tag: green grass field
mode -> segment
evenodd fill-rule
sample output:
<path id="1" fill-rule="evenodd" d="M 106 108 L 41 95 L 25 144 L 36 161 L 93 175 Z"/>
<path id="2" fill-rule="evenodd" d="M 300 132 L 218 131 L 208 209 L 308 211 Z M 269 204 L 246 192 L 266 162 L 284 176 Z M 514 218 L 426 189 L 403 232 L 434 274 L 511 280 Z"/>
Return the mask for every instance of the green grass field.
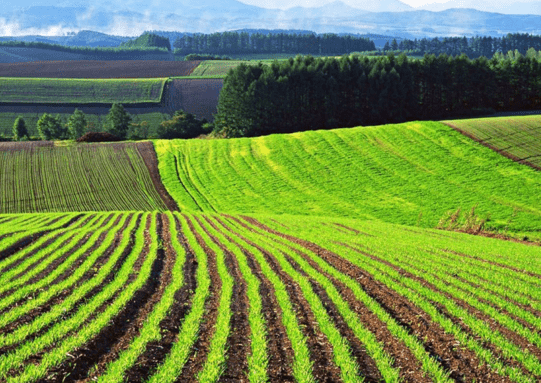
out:
<path id="1" fill-rule="evenodd" d="M 482 143 L 511 156 L 521 161 L 528 162 L 541 169 L 541 116 L 537 115 L 531 116 L 521 116 L 459 120 L 443 121 L 446 123 L 474 137 Z"/>
<path id="2" fill-rule="evenodd" d="M 205 60 L 200 63 L 194 70 L 189 77 L 218 78 L 225 78 L 229 70 L 236 67 L 243 62 L 249 64 L 251 61 L 235 60 Z"/>
<path id="3" fill-rule="evenodd" d="M 79 104 L 98 103 L 119 103 L 126 104 L 147 102 L 152 103 L 160 102 L 166 79 L 60 79 L 38 78 L 0 78 L 0 97 L 4 103 L 40 103 L 63 104 L 75 103 Z"/>
<path id="4" fill-rule="evenodd" d="M 247 139 L 172 141 L 155 141 L 163 181 L 172 196 L 178 201 L 183 210 L 240 214 L 290 214 L 377 219 L 395 223 L 435 227 L 447 211 L 459 208 L 467 210 L 475 206 L 480 217 L 490 214 L 489 227 L 518 231 L 539 231 L 541 227 L 541 196 L 538 192 L 541 185 L 541 175 L 534 170 L 511 161 L 480 145 L 443 124 L 435 122 L 413 122 L 405 124 L 276 135 Z"/>

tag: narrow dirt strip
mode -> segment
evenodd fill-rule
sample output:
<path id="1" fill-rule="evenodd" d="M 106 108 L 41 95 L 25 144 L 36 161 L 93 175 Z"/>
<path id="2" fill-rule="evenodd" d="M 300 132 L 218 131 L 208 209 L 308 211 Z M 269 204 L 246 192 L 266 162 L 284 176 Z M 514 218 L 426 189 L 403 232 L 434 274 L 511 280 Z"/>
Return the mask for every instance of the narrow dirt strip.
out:
<path id="1" fill-rule="evenodd" d="M 286 330 L 283 324 L 282 311 L 278 303 L 274 290 L 271 283 L 264 275 L 259 264 L 255 260 L 253 255 L 249 252 L 237 241 L 231 237 L 232 230 L 218 217 L 213 218 L 224 228 L 214 227 L 224 235 L 226 239 L 238 247 L 244 254 L 247 258 L 248 264 L 252 272 L 258 279 L 260 283 L 260 295 L 262 299 L 262 309 L 267 327 L 267 343 L 269 358 L 267 372 L 270 382 L 294 382 L 292 367 L 294 354 L 290 339 L 288 338 Z"/>
<path id="2" fill-rule="evenodd" d="M 232 329 L 228 341 L 227 360 L 227 364 L 219 382 L 247 382 L 248 370 L 248 357 L 250 349 L 250 327 L 248 321 L 248 308 L 249 304 L 246 291 L 247 289 L 246 282 L 240 272 L 238 262 L 234 255 L 204 226 L 200 218 L 194 217 L 214 243 L 219 246 L 225 255 L 227 268 L 234 279 L 234 284 L 231 305 L 232 316 L 230 325 Z M 208 219 L 205 220 L 208 224 Z"/>

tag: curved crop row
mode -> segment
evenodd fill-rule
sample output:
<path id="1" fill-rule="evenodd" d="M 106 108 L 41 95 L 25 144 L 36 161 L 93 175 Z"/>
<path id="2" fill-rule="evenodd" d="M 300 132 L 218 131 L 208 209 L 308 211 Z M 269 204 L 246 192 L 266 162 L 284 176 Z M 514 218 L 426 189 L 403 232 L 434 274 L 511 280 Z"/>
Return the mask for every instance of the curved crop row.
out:
<path id="1" fill-rule="evenodd" d="M 541 249 L 513 243 L 500 243 L 492 250 L 486 246 L 486 238 L 465 239 L 464 235 L 357 220 L 296 217 L 254 217 L 168 213 L 104 213 L 82 215 L 73 225 L 61 225 L 46 235 L 56 234 L 29 253 L 30 245 L 5 257 L 0 306 L 0 381 L 23 382 L 90 379 L 103 382 L 142 381 L 158 383 L 182 380 L 205 382 L 232 380 L 262 383 L 283 379 L 309 383 L 327 381 L 359 382 L 363 381 L 412 382 L 487 381 L 498 374 L 501 381 L 534 382 L 541 377 L 538 305 L 536 286 L 540 284 L 534 273 L 521 272 L 490 261 L 497 253 L 504 259 L 521 250 L 525 259 L 538 259 Z M 55 214 L 53 224 L 68 223 L 75 217 L 69 214 L 64 217 Z M 274 371 L 278 359 L 289 377 Z M 530 282 L 520 281 L 517 275 L 530 275 Z M 29 217 L 27 229 L 40 222 Z M 163 350 L 153 359 L 151 350 Z M 386 337 L 394 337 L 391 348 Z M 524 304 L 530 298 L 535 305 Z M 504 290 L 505 283 L 514 290 Z"/>

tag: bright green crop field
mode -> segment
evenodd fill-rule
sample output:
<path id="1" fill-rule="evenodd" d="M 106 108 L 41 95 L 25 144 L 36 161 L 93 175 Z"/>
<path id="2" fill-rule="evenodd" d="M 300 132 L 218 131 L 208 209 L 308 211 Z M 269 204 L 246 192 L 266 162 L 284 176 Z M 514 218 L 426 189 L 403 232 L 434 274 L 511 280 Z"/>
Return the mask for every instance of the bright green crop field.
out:
<path id="1" fill-rule="evenodd" d="M 541 116 L 537 115 L 531 116 L 521 116 L 490 118 L 444 121 L 447 124 L 466 133 L 471 135 L 484 144 L 511 156 L 521 161 L 529 163 L 541 168 Z"/>
<path id="2" fill-rule="evenodd" d="M 0 97 L 3 103 L 40 103 L 63 104 L 75 103 L 79 104 L 98 103 L 120 103 L 124 104 L 137 103 L 160 103 L 165 83 L 167 79 L 163 78 L 159 79 L 62 79 L 40 78 L 0 78 Z"/>
<path id="3" fill-rule="evenodd" d="M 490 215 L 489 227 L 496 229 L 507 229 L 518 231 L 541 231 L 541 173 L 516 163 L 473 141 L 443 124 L 435 122 L 413 122 L 403 124 L 266 136 L 252 139 L 155 141 L 155 145 L 160 163 L 160 170 L 164 184 L 183 210 L 240 214 L 290 214 L 377 219 L 389 222 L 434 228 L 447 211 L 459 209 L 468 210 L 477 205 L 477 213 L 482 217 Z"/>
<path id="4" fill-rule="evenodd" d="M 106 383 L 242 382 L 259 383 L 289 382 L 400 383 L 513 382 L 532 383 L 541 382 L 541 249 L 540 245 L 434 229 L 445 212 L 476 207 L 480 217 L 490 214 L 487 229 L 539 240 L 541 227 L 541 174 L 532 168 L 516 163 L 439 122 L 413 122 L 404 124 L 308 132 L 241 139 L 202 139 L 125 143 L 90 144 L 38 142 L 0 143 L 0 382 L 13 383 L 87 381 Z"/>

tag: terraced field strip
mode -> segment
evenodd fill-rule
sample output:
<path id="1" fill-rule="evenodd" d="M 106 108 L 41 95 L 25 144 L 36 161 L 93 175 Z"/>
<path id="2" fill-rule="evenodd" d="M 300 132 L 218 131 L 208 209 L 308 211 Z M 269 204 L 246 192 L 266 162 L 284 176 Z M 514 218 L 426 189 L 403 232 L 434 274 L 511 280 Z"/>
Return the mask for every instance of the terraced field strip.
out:
<path id="1" fill-rule="evenodd" d="M 86 144 L 58 147 L 37 147 L 30 144 L 0 144 L 0 167 L 3 171 L 0 175 L 0 213 L 14 213 L 60 211 L 109 211 L 166 210 L 168 205 L 164 201 L 169 200 L 162 189 L 163 198 L 157 189 L 160 185 L 155 167 L 143 155 L 154 157 L 153 153 L 147 153 L 144 148 L 148 143 L 96 144 Z"/>
<path id="2" fill-rule="evenodd" d="M 250 61 L 234 60 L 205 60 L 200 63 L 193 71 L 190 75 L 190 77 L 215 78 L 224 78 L 231 69 L 235 68 L 242 63 L 255 65 L 256 62 L 251 63 Z"/>
<path id="3" fill-rule="evenodd" d="M 541 186 L 541 175 L 483 147 L 445 125 L 437 122 L 414 122 L 405 124 L 318 131 L 250 138 L 219 140 L 187 140 L 155 141 L 161 176 L 168 191 L 178 203 L 181 210 L 238 214 L 288 214 L 353 217 L 365 219 L 375 218 L 394 223 L 435 227 L 446 212 L 460 208 L 465 212 L 476 205 L 480 218 L 490 214 L 490 220 L 487 224 L 490 228 L 518 232 L 531 232 L 530 236 L 536 236 L 541 228 L 541 195 L 537 192 Z"/>
<path id="4" fill-rule="evenodd" d="M 474 119 L 442 121 L 457 130 L 504 155 L 521 163 L 532 166 L 537 169 L 541 169 L 541 146 L 538 144 L 541 137 L 541 116 L 537 115 L 530 116 L 502 117 Z"/>
<path id="5" fill-rule="evenodd" d="M 290 216 L 247 216 L 164 213 L 103 213 L 26 215 L 19 226 L 26 231 L 50 222 L 51 230 L 8 254 L 0 263 L 0 380 L 7 382 L 99 381 L 104 382 L 167 382 L 186 381 L 209 382 L 320 382 L 452 382 L 456 381 L 535 382 L 541 378 L 541 295 L 541 274 L 541 248 L 455 233 L 349 219 Z M 508 264 L 514 256 L 522 261 L 513 268 Z M 15 216 L 0 215 L 0 223 Z"/>
<path id="6" fill-rule="evenodd" d="M 68 79 L 46 78 L 17 78 L 1 77 L 0 82 L 0 95 L 2 103 L 59 104 L 87 104 L 98 103 L 103 104 L 120 103 L 124 104 L 141 103 L 160 103 L 167 78 L 147 79 Z"/>

